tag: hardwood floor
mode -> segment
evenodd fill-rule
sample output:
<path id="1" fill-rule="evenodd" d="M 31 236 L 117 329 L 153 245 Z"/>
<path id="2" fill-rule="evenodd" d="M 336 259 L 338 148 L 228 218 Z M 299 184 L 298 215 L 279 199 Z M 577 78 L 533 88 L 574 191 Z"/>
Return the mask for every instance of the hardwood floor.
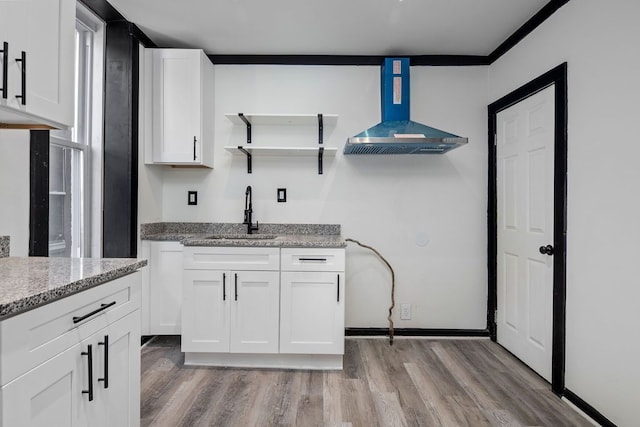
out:
<path id="1" fill-rule="evenodd" d="M 498 345 L 488 340 L 396 339 L 393 346 L 383 339 L 347 338 L 343 372 L 184 367 L 178 337 L 156 337 L 142 348 L 141 425 L 146 426 L 382 426 L 591 426 L 588 422 L 552 393 L 548 384 Z"/>

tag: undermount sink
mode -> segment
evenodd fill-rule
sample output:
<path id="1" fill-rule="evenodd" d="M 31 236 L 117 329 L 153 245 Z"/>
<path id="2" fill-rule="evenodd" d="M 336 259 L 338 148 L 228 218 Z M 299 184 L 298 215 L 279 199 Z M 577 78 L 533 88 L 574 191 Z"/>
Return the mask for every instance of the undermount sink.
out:
<path id="1" fill-rule="evenodd" d="M 271 240 L 276 238 L 276 235 L 268 234 L 227 234 L 223 235 L 213 235 L 205 237 L 205 239 L 214 239 L 243 240 Z"/>

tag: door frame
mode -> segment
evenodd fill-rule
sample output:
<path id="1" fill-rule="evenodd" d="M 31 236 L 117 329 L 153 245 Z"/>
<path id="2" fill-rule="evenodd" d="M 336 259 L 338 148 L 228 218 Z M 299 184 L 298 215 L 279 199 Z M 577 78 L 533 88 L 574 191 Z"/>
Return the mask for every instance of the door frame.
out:
<path id="1" fill-rule="evenodd" d="M 492 342 L 497 342 L 497 320 L 495 316 L 497 308 L 497 232 L 496 143 L 497 113 L 550 86 L 555 84 L 554 115 L 555 119 L 554 140 L 554 217 L 553 294 L 552 344 L 552 391 L 558 395 L 562 395 L 565 388 L 565 348 L 566 326 L 566 255 L 567 193 L 567 63 L 565 62 L 538 77 L 492 103 L 488 107 L 488 273 L 488 284 L 487 325 Z"/>

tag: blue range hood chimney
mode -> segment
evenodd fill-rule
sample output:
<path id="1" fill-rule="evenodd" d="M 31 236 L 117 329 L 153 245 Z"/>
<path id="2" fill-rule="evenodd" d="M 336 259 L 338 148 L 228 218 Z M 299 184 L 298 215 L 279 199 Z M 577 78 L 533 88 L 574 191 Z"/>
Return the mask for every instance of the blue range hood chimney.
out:
<path id="1" fill-rule="evenodd" d="M 442 154 L 467 143 L 468 139 L 421 124 L 410 120 L 410 69 L 409 58 L 385 58 L 384 63 L 381 68 L 381 100 L 382 122 L 348 139 L 343 151 L 346 154 Z"/>

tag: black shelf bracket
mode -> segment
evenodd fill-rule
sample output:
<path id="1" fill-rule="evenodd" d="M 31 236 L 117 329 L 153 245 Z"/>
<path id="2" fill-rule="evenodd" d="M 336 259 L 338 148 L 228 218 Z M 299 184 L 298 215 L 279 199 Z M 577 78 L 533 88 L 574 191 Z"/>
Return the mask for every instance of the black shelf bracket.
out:
<path id="1" fill-rule="evenodd" d="M 323 116 L 322 114 L 318 114 L 318 120 L 319 138 L 319 144 L 323 144 Z"/>
<path id="2" fill-rule="evenodd" d="M 238 149 L 242 152 L 247 156 L 247 173 L 251 174 L 252 172 L 252 154 L 243 147 L 242 146 L 238 146 Z"/>
<path id="3" fill-rule="evenodd" d="M 320 146 L 322 147 L 319 147 L 318 158 L 318 174 L 321 175 L 323 174 L 323 157 L 324 147 Z"/>
<path id="4" fill-rule="evenodd" d="M 251 124 L 249 120 L 245 117 L 243 113 L 238 113 L 239 118 L 246 124 L 247 130 L 247 144 L 251 144 Z"/>

